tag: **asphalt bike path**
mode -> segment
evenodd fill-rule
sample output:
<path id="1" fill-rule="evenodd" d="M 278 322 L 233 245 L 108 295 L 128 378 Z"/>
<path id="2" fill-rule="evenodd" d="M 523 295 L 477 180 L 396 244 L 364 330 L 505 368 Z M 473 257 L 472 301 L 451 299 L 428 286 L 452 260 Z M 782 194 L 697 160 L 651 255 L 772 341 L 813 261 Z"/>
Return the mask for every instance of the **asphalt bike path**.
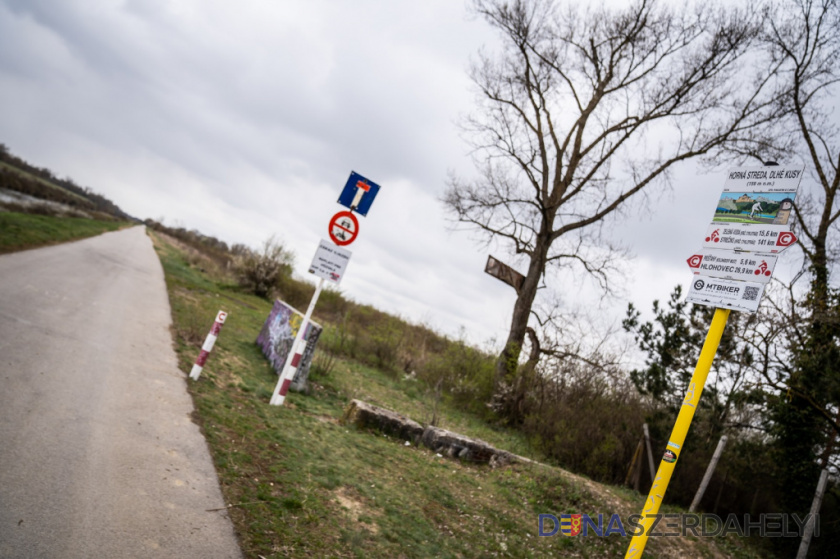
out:
<path id="1" fill-rule="evenodd" d="M 0 558 L 242 558 L 227 511 L 207 511 L 225 507 L 205 438 L 191 418 L 193 404 L 186 389 L 187 375 L 178 369 L 170 332 L 171 316 L 162 268 L 144 227 L 136 227 L 76 242 L 0 256 Z"/>

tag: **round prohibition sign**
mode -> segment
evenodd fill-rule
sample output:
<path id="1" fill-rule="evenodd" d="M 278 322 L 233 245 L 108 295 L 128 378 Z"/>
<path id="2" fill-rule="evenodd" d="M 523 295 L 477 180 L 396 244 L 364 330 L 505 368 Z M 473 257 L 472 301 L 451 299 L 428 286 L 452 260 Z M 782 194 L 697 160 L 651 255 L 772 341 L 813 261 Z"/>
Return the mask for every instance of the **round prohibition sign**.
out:
<path id="1" fill-rule="evenodd" d="M 359 224 L 357 219 L 351 211 L 341 211 L 334 215 L 329 222 L 329 234 L 330 238 L 336 245 L 341 246 L 350 245 L 356 238 L 359 231 Z"/>

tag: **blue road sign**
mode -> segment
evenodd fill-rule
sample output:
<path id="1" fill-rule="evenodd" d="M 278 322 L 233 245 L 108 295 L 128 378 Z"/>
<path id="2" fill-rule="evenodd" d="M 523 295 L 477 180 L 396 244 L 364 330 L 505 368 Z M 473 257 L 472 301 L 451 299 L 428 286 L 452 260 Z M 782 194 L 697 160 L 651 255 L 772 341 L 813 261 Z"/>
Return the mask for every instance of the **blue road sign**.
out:
<path id="1" fill-rule="evenodd" d="M 351 172 L 350 176 L 337 202 L 363 216 L 366 216 L 380 188 L 377 184 L 369 180 L 355 172 Z"/>

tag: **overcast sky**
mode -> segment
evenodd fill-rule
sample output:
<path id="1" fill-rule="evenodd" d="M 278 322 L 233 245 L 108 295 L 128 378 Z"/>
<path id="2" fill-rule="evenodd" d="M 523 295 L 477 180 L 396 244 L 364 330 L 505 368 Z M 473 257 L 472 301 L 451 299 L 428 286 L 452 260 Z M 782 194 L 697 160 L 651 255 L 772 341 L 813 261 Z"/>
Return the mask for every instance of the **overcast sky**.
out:
<path id="1" fill-rule="evenodd" d="M 470 174 L 473 166 L 455 123 L 473 107 L 474 93 L 465 70 L 482 45 L 492 49 L 496 38 L 485 23 L 470 16 L 462 0 L 387 1 L 251 0 L 0 0 L 0 139 L 18 156 L 102 193 L 132 215 L 194 229 L 232 243 L 258 244 L 274 233 L 296 252 L 296 271 L 303 277 L 331 216 L 341 208 L 335 201 L 352 169 L 383 187 L 367 218 L 360 218 L 360 232 L 341 290 L 355 300 L 454 335 L 463 327 L 475 344 L 506 337 L 514 299 L 513 289 L 482 273 L 488 250 L 510 262 L 503 249 L 479 245 L 470 231 L 453 231 L 439 200 L 449 171 Z M 629 300 L 646 309 L 654 298 L 666 299 L 674 286 L 691 278 L 685 260 L 698 249 L 723 185 L 724 172 L 699 175 L 691 163 L 677 170 L 672 191 L 653 194 L 613 228 L 636 256 L 625 265 L 624 296 L 604 303 L 593 289 L 548 279 L 567 304 L 603 305 L 603 316 L 620 317 Z"/>

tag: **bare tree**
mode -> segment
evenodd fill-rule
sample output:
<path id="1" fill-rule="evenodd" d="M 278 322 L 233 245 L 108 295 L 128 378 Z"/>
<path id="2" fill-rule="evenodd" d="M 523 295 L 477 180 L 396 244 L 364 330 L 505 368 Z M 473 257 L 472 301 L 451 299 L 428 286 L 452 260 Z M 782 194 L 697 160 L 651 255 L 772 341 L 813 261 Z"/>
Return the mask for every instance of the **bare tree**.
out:
<path id="1" fill-rule="evenodd" d="M 767 23 L 760 40 L 774 69 L 776 112 L 783 116 L 774 126 L 780 136 L 786 139 L 787 159 L 805 163 L 808 171 L 795 205 L 799 242 L 811 280 L 807 293 L 787 286 L 767 303 L 772 309 L 753 338 L 761 377 L 771 387 L 770 414 L 785 464 L 790 463 L 787 484 L 800 491 L 793 483 L 812 484 L 821 469 L 836 459 L 840 437 L 840 290 L 834 273 L 840 260 L 840 172 L 840 123 L 837 112 L 840 89 L 840 3 L 836 0 L 780 0 L 767 5 Z M 766 155 L 754 145 L 742 152 L 759 159 Z M 807 501 L 793 504 L 807 508 Z"/>
<path id="2" fill-rule="evenodd" d="M 527 275 L 517 294 L 509 335 L 496 364 L 496 384 L 512 383 L 539 285 L 549 265 L 568 264 L 592 276 L 607 293 L 615 250 L 600 235 L 603 220 L 651 185 L 667 180 L 668 172 L 676 163 L 715 152 L 736 140 L 762 143 L 755 128 L 767 114 L 767 105 L 757 97 L 765 82 L 740 79 L 736 72 L 759 28 L 748 13 L 720 10 L 705 3 L 696 9 L 664 7 L 654 0 L 637 0 L 621 11 L 602 7 L 583 11 L 575 4 L 559 6 L 544 0 L 475 0 L 474 9 L 502 34 L 503 46 L 498 57 L 481 54 L 470 74 L 479 91 L 479 107 L 464 127 L 474 144 L 478 179 L 452 178 L 443 201 L 458 221 L 477 227 L 488 240 L 500 240 L 528 261 Z"/>
<path id="3" fill-rule="evenodd" d="M 795 126 L 799 153 L 813 170 L 818 190 L 808 198 L 808 206 L 796 205 L 799 229 L 805 235 L 801 246 L 812 267 L 812 287 L 819 313 L 827 310 L 830 268 L 831 262 L 837 260 L 837 224 L 840 217 L 840 199 L 837 194 L 840 183 L 840 136 L 838 132 L 837 104 L 838 84 L 840 77 L 840 6 L 836 0 L 795 0 L 787 20 L 779 23 L 773 20 L 772 32 L 767 39 L 774 55 L 783 65 L 780 75 L 785 87 L 783 100 Z M 834 243 L 829 237 L 834 234 Z"/>
<path id="4" fill-rule="evenodd" d="M 830 395 L 824 384 L 819 398 L 797 380 L 796 364 L 791 362 L 790 345 L 797 346 L 793 354 L 808 352 L 807 358 L 825 357 L 838 352 L 836 345 L 840 332 L 837 281 L 832 282 L 831 273 L 840 260 L 840 188 L 840 121 L 836 113 L 840 91 L 840 3 L 836 0 L 785 0 L 769 5 L 766 31 L 761 38 L 775 69 L 776 113 L 783 116 L 772 125 L 786 137 L 787 158 L 805 162 L 810 175 L 804 182 L 795 207 L 800 246 L 812 281 L 805 299 L 790 287 L 784 289 L 785 301 L 778 300 L 771 303 L 785 318 L 774 323 L 766 331 L 763 346 L 775 345 L 773 355 L 768 353 L 763 376 L 776 388 L 791 392 L 809 401 L 840 436 L 840 423 L 835 408 L 840 405 L 840 386 L 833 388 L 832 395 L 837 399 L 833 405 L 818 403 Z M 760 149 L 746 149 L 741 152 L 760 160 L 767 155 Z M 816 366 L 829 374 L 828 362 Z M 776 376 L 770 377 L 773 367 L 777 369 Z"/>

